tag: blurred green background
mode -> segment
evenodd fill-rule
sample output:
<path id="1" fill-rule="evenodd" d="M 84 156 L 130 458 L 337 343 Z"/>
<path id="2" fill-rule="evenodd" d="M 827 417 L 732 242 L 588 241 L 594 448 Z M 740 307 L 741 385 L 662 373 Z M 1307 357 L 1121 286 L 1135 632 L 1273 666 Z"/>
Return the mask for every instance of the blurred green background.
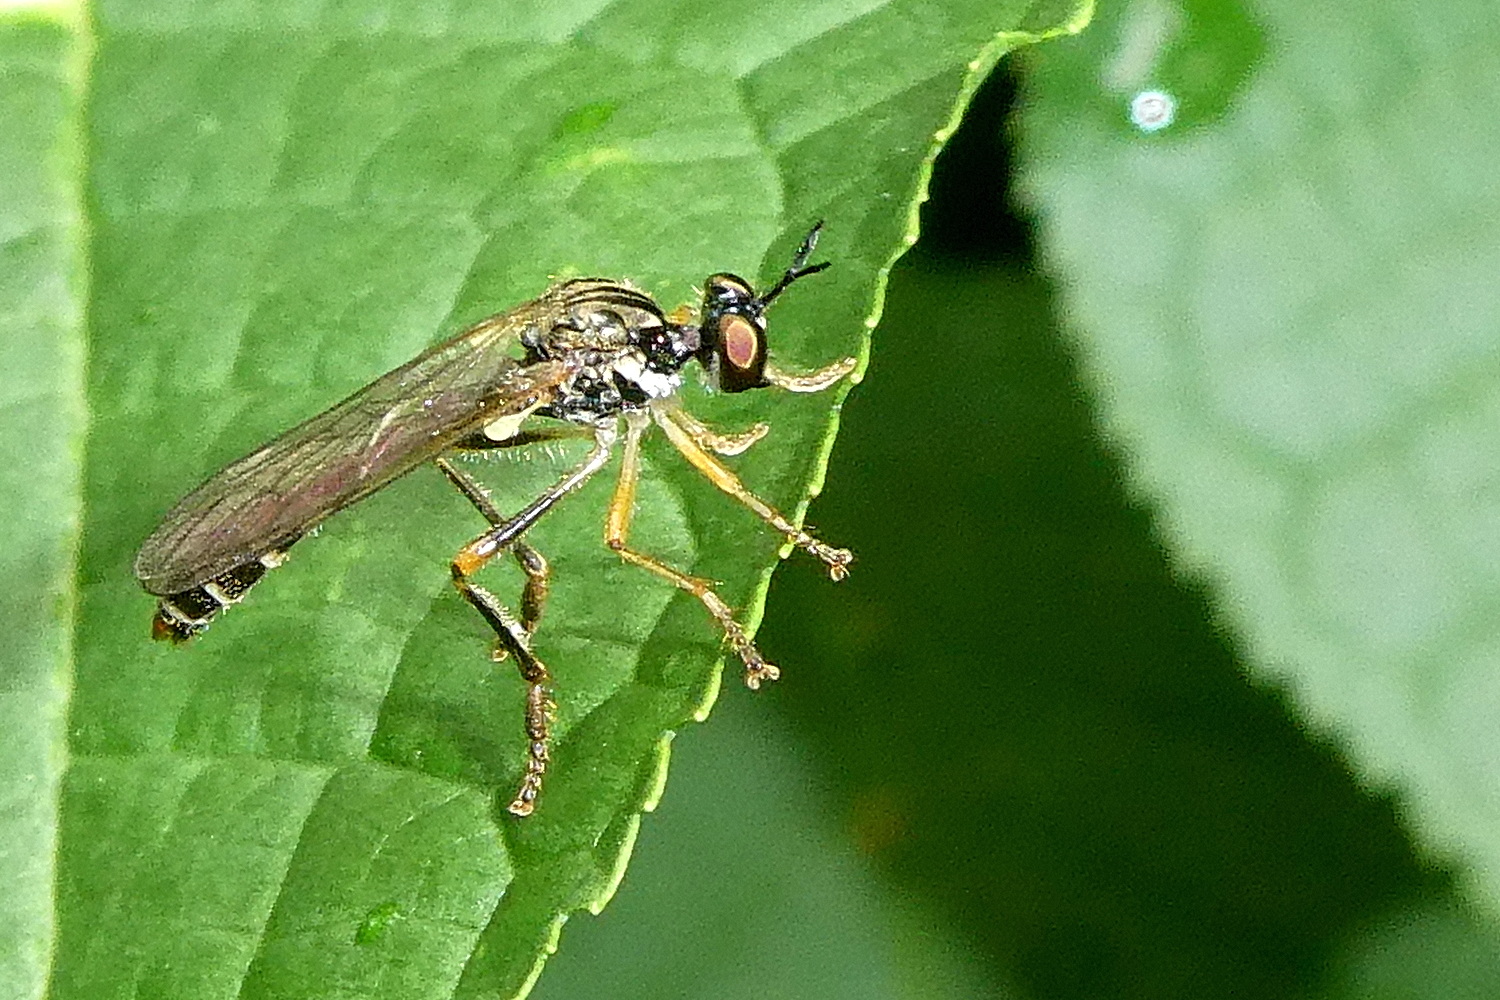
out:
<path id="1" fill-rule="evenodd" d="M 1278 684 L 1252 679 L 1236 629 L 1214 610 L 1224 599 L 1165 550 L 1154 506 L 1128 488 L 1127 456 L 1104 442 L 1095 393 L 1080 373 L 1066 302 L 1037 247 L 1033 221 L 1013 191 L 1026 74 L 1052 54 L 1045 48 L 1011 60 L 987 82 L 938 161 L 917 247 L 895 267 L 868 377 L 847 403 L 825 490 L 809 517 L 823 535 L 857 551 L 855 573 L 838 588 L 794 558 L 777 573 L 760 639 L 786 676 L 758 697 L 727 688 L 708 725 L 679 734 L 667 796 L 645 826 L 629 876 L 604 916 L 574 920 L 535 995 L 546 1000 L 580 997 L 1115 997 L 1494 996 L 1500 985 L 1493 935 L 1459 898 L 1447 863 L 1414 846 L 1399 816 L 1399 793 L 1358 778 L 1336 741 L 1307 727 Z"/>

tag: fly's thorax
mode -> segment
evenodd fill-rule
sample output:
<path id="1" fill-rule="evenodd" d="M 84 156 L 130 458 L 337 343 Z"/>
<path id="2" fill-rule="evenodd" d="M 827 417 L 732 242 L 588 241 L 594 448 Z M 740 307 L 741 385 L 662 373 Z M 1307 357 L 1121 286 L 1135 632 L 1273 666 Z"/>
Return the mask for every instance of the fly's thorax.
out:
<path id="1" fill-rule="evenodd" d="M 670 322 L 653 299 L 628 285 L 596 279 L 582 279 L 559 285 L 555 292 L 562 305 L 559 319 L 546 332 L 539 332 L 526 344 L 532 360 L 562 360 L 573 373 L 558 389 L 556 398 L 541 414 L 589 424 L 599 418 L 644 408 L 652 400 L 674 395 L 680 384 L 680 369 L 700 350 L 697 328 Z"/>
<path id="2" fill-rule="evenodd" d="M 675 395 L 681 383 L 680 369 L 681 362 L 666 366 L 654 361 L 640 348 L 631 348 L 616 358 L 611 366 L 613 382 L 622 387 L 634 387 L 644 398 L 641 402 L 652 399 L 660 399 Z"/>
<path id="3" fill-rule="evenodd" d="M 535 333 L 530 345 L 542 358 L 565 357 L 578 351 L 592 351 L 609 354 L 633 345 L 641 329 L 665 327 L 666 321 L 659 306 L 649 295 L 624 283 L 599 279 L 577 279 L 558 286 L 548 294 L 556 306 L 555 318 L 549 329 Z"/>
<path id="4" fill-rule="evenodd" d="M 558 418 L 593 424 L 599 418 L 642 409 L 652 401 L 675 395 L 680 385 L 680 362 L 665 366 L 655 363 L 640 347 L 630 346 L 614 352 L 580 351 L 572 357 L 577 363 L 575 373 L 559 387 L 557 398 L 541 413 Z"/>

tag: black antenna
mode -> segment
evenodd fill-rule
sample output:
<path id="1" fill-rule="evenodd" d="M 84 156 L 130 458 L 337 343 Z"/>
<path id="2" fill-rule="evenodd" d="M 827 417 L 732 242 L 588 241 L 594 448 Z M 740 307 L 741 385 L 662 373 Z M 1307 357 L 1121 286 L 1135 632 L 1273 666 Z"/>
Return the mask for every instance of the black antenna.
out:
<path id="1" fill-rule="evenodd" d="M 795 281 L 803 277 L 820 272 L 831 266 L 830 262 L 824 262 L 807 267 L 807 262 L 814 250 L 824 222 L 820 219 L 812 228 L 804 239 L 791 264 L 782 277 L 766 294 L 757 297 L 761 306 L 765 307 Z"/>

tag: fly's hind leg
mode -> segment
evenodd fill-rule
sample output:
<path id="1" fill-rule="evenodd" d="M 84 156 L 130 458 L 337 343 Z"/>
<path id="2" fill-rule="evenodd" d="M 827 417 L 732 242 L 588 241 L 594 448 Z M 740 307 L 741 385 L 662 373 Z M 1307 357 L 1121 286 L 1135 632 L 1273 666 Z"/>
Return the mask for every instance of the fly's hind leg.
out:
<path id="1" fill-rule="evenodd" d="M 523 540 L 518 540 L 513 547 L 513 554 L 526 579 L 523 589 L 520 610 L 520 623 L 528 639 L 534 635 L 550 592 L 550 565 L 540 552 Z"/>
<path id="2" fill-rule="evenodd" d="M 608 512 L 605 533 L 605 544 L 625 561 L 654 573 L 697 598 L 717 621 L 731 647 L 744 663 L 744 683 L 753 690 L 766 681 L 775 681 L 779 676 L 779 669 L 764 659 L 752 641 L 734 617 L 732 610 L 713 589 L 709 581 L 685 573 L 628 546 L 628 535 L 640 470 L 639 443 L 649 421 L 644 416 L 628 418 L 627 433 L 623 451 L 620 476 Z"/>
<path id="3" fill-rule="evenodd" d="M 513 815 L 526 816 L 533 810 L 550 757 L 550 726 L 555 707 L 550 695 L 551 679 L 548 669 L 531 650 L 530 643 L 548 586 L 545 560 L 527 543 L 517 538 L 510 546 L 527 577 L 522 599 L 520 620 L 490 591 L 472 581 L 457 557 L 452 564 L 454 586 L 490 625 L 498 638 L 493 658 L 498 662 L 512 656 L 527 687 L 524 722 L 528 741 L 527 763 L 519 789 L 507 808 Z M 441 471 L 489 521 L 493 527 L 507 523 L 479 483 L 444 458 L 435 460 Z M 529 570 L 538 560 L 541 568 L 537 574 Z"/>
<path id="4" fill-rule="evenodd" d="M 550 758 L 550 727 L 556 706 L 551 697 L 551 676 L 546 666 L 530 649 L 529 636 L 521 624 L 493 593 L 469 580 L 456 559 L 453 568 L 453 583 L 465 598 L 488 622 L 498 637 L 497 660 L 507 654 L 514 657 L 522 678 L 528 684 L 524 719 L 528 742 L 527 762 L 520 786 L 507 808 L 513 815 L 526 816 L 533 811 Z"/>
<path id="5" fill-rule="evenodd" d="M 550 593 L 550 566 L 542 554 L 522 538 L 516 538 L 510 545 L 512 554 L 525 577 L 520 606 L 520 626 L 528 640 L 534 635 Z M 470 476 L 446 459 L 440 458 L 434 462 L 447 478 L 495 528 L 505 524 L 508 519 L 495 507 L 485 488 Z M 503 660 L 509 650 L 503 645 L 497 648 L 497 660 Z"/>
<path id="6" fill-rule="evenodd" d="M 595 435 L 595 445 L 584 462 L 512 518 L 503 517 L 477 482 L 443 458 L 435 462 L 449 479 L 491 523 L 492 528 L 457 552 L 451 564 L 453 584 L 494 630 L 498 641 L 497 659 L 512 655 L 527 686 L 525 715 L 528 749 L 526 766 L 519 789 L 507 808 L 513 815 L 526 816 L 533 811 L 550 758 L 550 731 L 555 705 L 551 697 L 551 674 L 531 649 L 530 641 L 545 602 L 549 581 L 547 561 L 520 537 L 554 504 L 593 475 L 607 461 L 617 435 L 613 428 L 600 426 Z M 491 592 L 473 581 L 472 576 L 504 550 L 512 550 L 527 577 L 520 620 Z"/>

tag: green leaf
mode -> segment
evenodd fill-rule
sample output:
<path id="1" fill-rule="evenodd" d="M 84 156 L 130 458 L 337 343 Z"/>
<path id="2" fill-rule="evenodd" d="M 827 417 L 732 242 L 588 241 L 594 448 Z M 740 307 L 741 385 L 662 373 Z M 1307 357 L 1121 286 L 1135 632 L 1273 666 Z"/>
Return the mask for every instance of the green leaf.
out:
<path id="1" fill-rule="evenodd" d="M 694 601 L 621 564 L 599 544 L 607 476 L 568 501 L 530 536 L 554 564 L 554 590 L 537 648 L 558 674 L 555 762 L 538 813 L 522 822 L 502 813 L 522 767 L 521 688 L 510 666 L 490 663 L 486 629 L 448 586 L 446 560 L 481 527 L 436 473 L 424 469 L 334 520 L 205 637 L 179 650 L 146 640 L 151 604 L 131 578 L 133 552 L 169 504 L 215 469 L 461 326 L 537 294 L 554 274 L 625 276 L 674 305 L 711 269 L 774 277 L 813 219 L 830 222 L 820 251 L 839 266 L 776 305 L 772 351 L 793 368 L 863 353 L 890 261 L 909 241 L 932 153 L 976 82 L 1008 48 L 1081 21 L 1071 4 L 950 2 L 849 5 L 521 4 L 463 11 L 358 1 L 326 8 L 103 2 L 92 26 L 7 11 L 0 150 L 25 168 L 5 171 L 4 312 L 18 420 L 9 477 L 5 590 L 17 665 L 6 684 L 4 759 L 7 898 L 0 961 L 19 995 L 98 996 L 517 996 L 531 984 L 569 912 L 605 905 L 664 778 L 670 730 L 705 713 L 718 687 L 719 635 Z M 645 550 L 709 578 L 754 623 L 779 542 L 653 440 L 632 538 Z M 690 390 L 689 406 L 720 427 L 771 421 L 773 436 L 735 464 L 749 485 L 781 508 L 800 513 L 820 478 L 840 395 L 713 397 Z M 519 507 L 578 457 L 568 449 L 471 466 L 505 510 Z M 79 463 L 80 388 L 88 390 L 88 436 Z M 486 571 L 500 593 L 515 593 L 514 571 Z M 72 550 L 79 510 L 87 513 L 76 567 Z"/>
<path id="2" fill-rule="evenodd" d="M 1491 179 L 1500 141 L 1481 121 L 1500 94 L 1492 58 L 1500 37 L 1485 6 L 1463 1 L 1431 19 L 1395 3 L 1378 3 L 1347 19 L 1319 6 L 1255 3 L 1252 16 L 1206 17 L 1222 5 L 1188 4 L 1147 32 L 1141 19 L 1166 8 L 1141 3 L 1115 8 L 1091 35 L 1041 54 L 1024 123 L 1026 186 L 1042 220 L 1043 247 L 1063 280 L 1068 319 L 1081 342 L 1108 433 L 1130 454 L 1136 489 L 1154 502 L 1183 571 L 1212 580 L 1222 617 L 1240 634 L 1259 673 L 1286 685 L 1315 731 L 1340 739 L 1368 786 L 1398 790 L 1410 822 L 1434 854 L 1467 865 L 1477 897 L 1492 909 L 1500 899 L 1499 683 L 1500 531 L 1496 271 L 1500 264 L 1500 198 Z M 1152 88 L 1179 98 L 1179 123 L 1151 134 L 1134 128 L 1126 116 L 1133 95 Z M 1219 69 L 1221 117 L 1181 77 L 1186 52 Z M 1225 54 L 1264 52 L 1249 68 Z"/>
<path id="3" fill-rule="evenodd" d="M 6 433 L 0 436 L 0 490 L 6 513 L 0 531 L 0 775 L 0 993 L 1 998 L 38 996 L 45 985 L 54 930 L 53 893 L 59 790 L 66 758 L 62 736 L 73 641 L 75 555 L 81 514 L 80 453 L 84 429 L 83 316 L 87 291 L 83 253 L 86 234 L 78 182 L 83 167 L 81 119 L 84 49 L 79 24 L 20 9 L 0 18 L 0 364 Z"/>

